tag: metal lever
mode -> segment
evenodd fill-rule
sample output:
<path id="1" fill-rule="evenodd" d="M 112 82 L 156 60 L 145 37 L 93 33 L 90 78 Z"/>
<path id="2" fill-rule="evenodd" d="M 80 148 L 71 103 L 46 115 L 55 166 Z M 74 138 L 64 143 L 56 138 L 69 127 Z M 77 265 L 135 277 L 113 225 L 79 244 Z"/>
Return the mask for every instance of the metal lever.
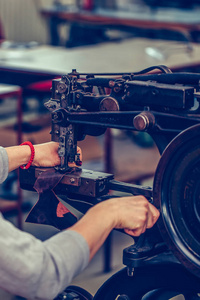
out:
<path id="1" fill-rule="evenodd" d="M 142 195 L 149 199 L 151 199 L 153 196 L 153 191 L 151 187 L 143 187 L 143 186 L 126 183 L 125 183 L 118 181 L 114 180 L 110 180 L 108 184 L 109 184 L 109 189 L 115 190 L 117 191 L 126 192 L 130 193 L 134 195 Z"/>

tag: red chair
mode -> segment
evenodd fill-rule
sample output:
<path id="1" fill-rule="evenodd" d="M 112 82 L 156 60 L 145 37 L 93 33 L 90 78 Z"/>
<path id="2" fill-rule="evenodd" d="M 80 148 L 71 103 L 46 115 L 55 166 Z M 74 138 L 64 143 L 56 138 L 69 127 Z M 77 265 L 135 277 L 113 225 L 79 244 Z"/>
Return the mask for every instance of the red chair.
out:
<path id="1" fill-rule="evenodd" d="M 23 88 L 23 95 L 24 105 L 26 105 L 26 99 L 28 99 L 30 97 L 34 97 L 38 100 L 39 106 L 39 110 L 42 111 L 45 109 L 44 104 L 44 100 L 46 99 L 50 99 L 51 95 L 51 93 L 52 79 L 48 80 L 41 81 L 32 83 L 27 86 Z"/>
<path id="2" fill-rule="evenodd" d="M 36 82 L 28 85 L 28 86 L 24 88 L 24 92 L 28 94 L 29 93 L 38 93 L 39 95 L 45 93 L 50 93 L 51 86 L 52 84 L 52 80 L 46 80 L 44 81 Z"/>

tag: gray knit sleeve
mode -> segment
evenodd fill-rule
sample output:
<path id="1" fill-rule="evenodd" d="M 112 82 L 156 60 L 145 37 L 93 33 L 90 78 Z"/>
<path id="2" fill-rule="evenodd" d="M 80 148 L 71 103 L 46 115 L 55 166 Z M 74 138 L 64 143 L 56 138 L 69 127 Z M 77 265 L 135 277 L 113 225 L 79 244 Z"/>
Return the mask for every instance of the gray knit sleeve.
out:
<path id="1" fill-rule="evenodd" d="M 31 235 L 16 228 L 9 222 L 4 219 L 0 213 L 0 286 L 11 293 L 25 297 L 26 299 L 39 300 L 48 300 L 53 299 L 71 283 L 72 278 L 84 269 L 87 265 L 89 261 L 89 247 L 84 237 L 77 232 L 70 230 L 65 230 L 55 235 L 44 242 L 42 242 Z"/>
<path id="2" fill-rule="evenodd" d="M 1 183 L 7 178 L 8 174 L 8 166 L 9 168 L 8 160 L 8 156 L 6 150 L 2 147 L 0 147 L 0 183 Z"/>

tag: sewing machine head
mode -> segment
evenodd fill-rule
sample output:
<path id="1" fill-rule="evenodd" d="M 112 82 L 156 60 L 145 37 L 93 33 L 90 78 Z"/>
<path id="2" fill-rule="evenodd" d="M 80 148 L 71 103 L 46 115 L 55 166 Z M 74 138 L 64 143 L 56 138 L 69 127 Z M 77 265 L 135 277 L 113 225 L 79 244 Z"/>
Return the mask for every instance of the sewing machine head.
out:
<path id="1" fill-rule="evenodd" d="M 191 75 L 186 78 L 185 74 L 173 74 L 167 67 L 161 66 L 150 68 L 141 72 L 129 74 L 85 74 L 77 73 L 75 69 L 70 73 L 60 79 L 53 80 L 52 87 L 52 98 L 44 105 L 52 112 L 52 140 L 59 142 L 59 154 L 61 158 L 61 163 L 60 170 L 66 170 L 68 167 L 68 162 L 79 162 L 79 157 L 76 152 L 77 140 L 82 140 L 87 135 L 99 135 L 105 132 L 107 127 L 132 130 L 147 131 L 156 139 L 156 132 L 166 130 L 171 133 L 170 138 L 161 144 L 157 141 L 159 149 L 162 152 L 168 142 L 175 136 L 168 124 L 167 114 L 183 116 L 186 117 L 194 106 L 195 100 L 198 96 L 199 78 Z M 143 75 L 144 73 L 154 69 L 159 69 L 164 73 Z M 182 124 L 176 134 L 185 128 L 184 124 L 179 120 Z M 179 126 L 173 123 L 174 130 Z M 198 113 L 198 108 L 194 111 Z"/>
<path id="2" fill-rule="evenodd" d="M 136 73 L 124 74 L 84 74 L 73 71 L 60 79 L 52 80 L 52 97 L 45 105 L 50 111 L 52 115 L 52 140 L 60 143 L 58 152 L 61 159 L 61 163 L 56 170 L 64 176 L 56 188 L 56 192 L 72 205 L 77 205 L 70 202 L 69 195 L 93 204 L 106 198 L 110 189 L 124 191 L 135 195 L 142 194 L 155 204 L 162 211 L 158 226 L 163 238 L 167 245 L 184 265 L 200 278 L 200 244 L 199 231 L 200 209 L 199 200 L 200 180 L 198 174 L 200 174 L 200 125 L 199 90 L 200 74 L 186 73 L 172 73 L 166 66 L 156 66 Z M 115 181 L 112 174 L 98 173 L 79 169 L 71 170 L 68 165 L 69 161 L 79 163 L 80 159 L 77 153 L 77 141 L 84 139 L 85 135 L 92 135 L 97 136 L 103 134 L 107 128 L 115 128 L 148 132 L 154 140 L 159 150 L 162 155 L 155 174 L 153 188 L 137 186 Z M 35 170 L 21 171 L 21 186 L 28 189 L 32 186 L 42 170 Z M 128 252 L 126 264 L 134 268 L 133 252 Z M 77 208 L 84 212 L 83 203 Z M 157 69 L 160 73 L 148 73 Z"/>

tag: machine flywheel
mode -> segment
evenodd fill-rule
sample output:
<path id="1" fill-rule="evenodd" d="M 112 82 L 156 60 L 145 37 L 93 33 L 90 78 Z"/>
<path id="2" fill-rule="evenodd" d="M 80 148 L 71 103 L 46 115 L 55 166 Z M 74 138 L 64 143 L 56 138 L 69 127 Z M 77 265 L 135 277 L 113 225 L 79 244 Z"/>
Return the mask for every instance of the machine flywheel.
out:
<path id="1" fill-rule="evenodd" d="M 200 277 L 200 125 L 199 124 L 189 128 L 182 132 L 172 140 L 163 153 L 160 160 L 155 174 L 153 192 L 153 197 L 155 206 L 160 209 L 161 215 L 158 221 L 158 226 L 164 240 L 171 251 L 184 266 L 190 271 L 199 277 Z"/>

